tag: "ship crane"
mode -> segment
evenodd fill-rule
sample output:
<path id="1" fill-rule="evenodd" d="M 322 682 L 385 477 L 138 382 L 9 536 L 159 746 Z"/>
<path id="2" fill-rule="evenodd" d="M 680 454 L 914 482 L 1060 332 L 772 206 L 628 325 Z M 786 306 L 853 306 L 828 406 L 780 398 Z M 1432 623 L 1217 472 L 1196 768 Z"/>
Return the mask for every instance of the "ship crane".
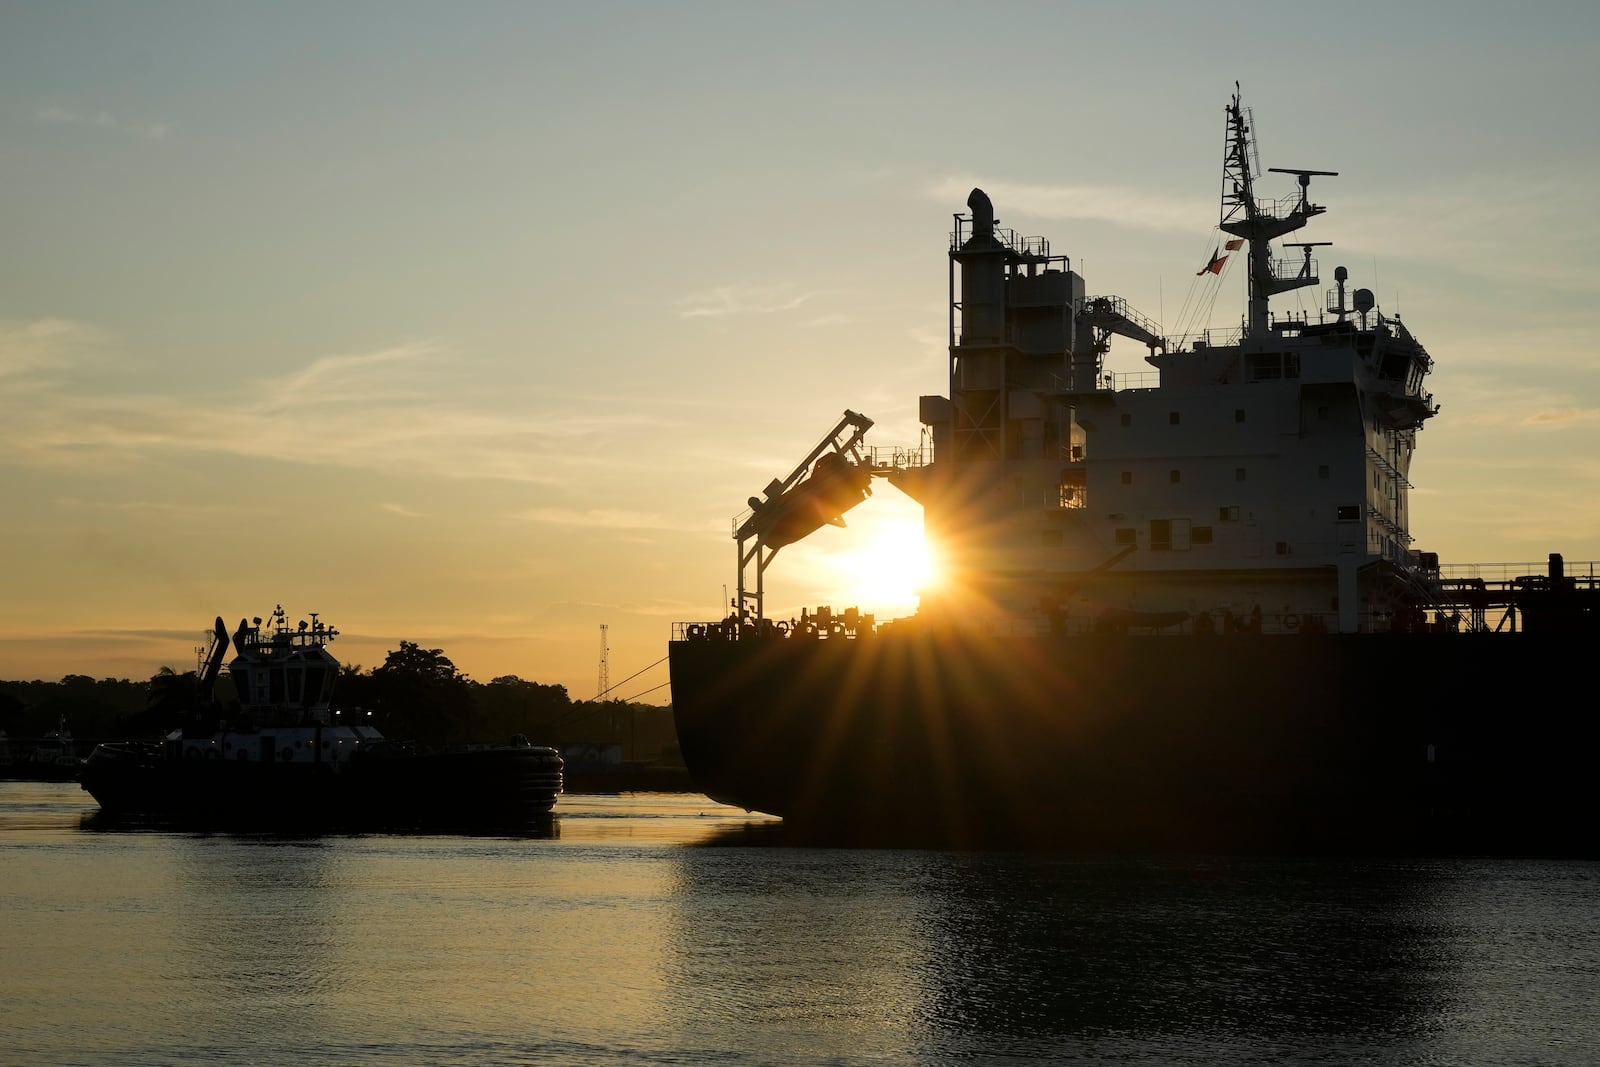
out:
<path id="1" fill-rule="evenodd" d="M 871 464 L 861 453 L 862 441 L 874 421 L 848 409 L 832 429 L 784 479 L 770 481 L 760 497 L 749 497 L 750 512 L 741 520 L 736 518 L 733 536 L 737 543 L 738 589 L 734 608 L 740 622 L 763 619 L 764 571 L 781 548 L 804 538 L 824 525 L 845 526 L 843 514 L 870 496 Z M 755 566 L 755 590 L 746 588 L 746 573 L 752 562 Z"/>

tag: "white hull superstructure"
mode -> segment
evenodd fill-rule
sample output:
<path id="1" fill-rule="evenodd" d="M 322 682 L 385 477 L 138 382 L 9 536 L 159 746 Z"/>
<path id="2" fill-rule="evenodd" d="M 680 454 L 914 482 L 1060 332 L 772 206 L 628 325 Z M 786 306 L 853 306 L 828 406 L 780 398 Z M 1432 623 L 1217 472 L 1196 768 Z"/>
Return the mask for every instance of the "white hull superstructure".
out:
<path id="1" fill-rule="evenodd" d="M 1052 256 L 1046 242 L 999 228 L 986 194 L 973 190 L 970 216 L 957 216 L 951 247 L 950 397 L 923 397 L 921 414 L 935 445 L 932 465 L 888 474 L 926 507 L 928 533 L 958 565 L 943 606 L 961 615 L 1036 622 L 1067 631 L 1124 626 L 1358 632 L 1419 626 L 1414 605 L 1428 601 L 1435 568 L 1411 546 L 1407 494 L 1417 431 L 1438 409 L 1423 384 L 1432 360 L 1398 318 L 1381 313 L 1369 289 L 1348 290 L 1341 266 L 1322 316 L 1273 318 L 1268 307 L 1272 294 L 1321 284 L 1310 243 L 1295 257 L 1276 259 L 1270 244 L 1325 210 L 1308 198 L 1313 171 L 1298 171 L 1299 194 L 1278 202 L 1255 197 L 1247 114 L 1236 96 L 1229 106 L 1221 244 L 1202 275 L 1212 281 L 1235 252 L 1248 263 L 1249 303 L 1242 325 L 1225 341 L 1206 332 L 1175 346 L 1116 297 L 1091 295 L 1065 256 Z M 1118 375 L 1105 368 L 1111 337 L 1130 337 L 1148 346 L 1151 371 Z"/>

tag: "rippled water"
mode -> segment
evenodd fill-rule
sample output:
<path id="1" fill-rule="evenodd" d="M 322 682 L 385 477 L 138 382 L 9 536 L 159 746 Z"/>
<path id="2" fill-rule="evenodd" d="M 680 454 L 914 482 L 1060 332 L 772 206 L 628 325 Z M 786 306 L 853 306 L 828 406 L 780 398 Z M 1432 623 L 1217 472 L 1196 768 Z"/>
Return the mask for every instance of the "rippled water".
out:
<path id="1" fill-rule="evenodd" d="M 0 782 L 0 1001 L 5 1011 L 0 1061 L 22 1064 L 539 1064 L 1438 1063 L 1592 1063 L 1600 1052 L 1600 863 L 1473 860 L 1394 862 L 1143 859 L 787 847 L 769 821 L 689 796 L 565 797 L 543 836 L 500 838 L 355 836 L 299 840 L 86 829 L 94 804 L 74 786 Z"/>

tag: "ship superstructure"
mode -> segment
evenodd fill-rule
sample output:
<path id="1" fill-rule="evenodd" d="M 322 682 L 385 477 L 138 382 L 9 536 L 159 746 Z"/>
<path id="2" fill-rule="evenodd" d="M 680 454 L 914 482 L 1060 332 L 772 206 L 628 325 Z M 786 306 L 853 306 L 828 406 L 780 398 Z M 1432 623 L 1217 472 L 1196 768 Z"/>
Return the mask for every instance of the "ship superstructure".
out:
<path id="1" fill-rule="evenodd" d="M 1205 333 L 1173 345 L 1117 296 L 1092 296 L 1066 257 L 1052 255 L 1046 242 L 999 228 L 988 197 L 976 188 L 955 223 L 950 248 L 950 393 L 921 400 L 921 417 L 933 437 L 935 461 L 927 467 L 890 473 L 891 480 L 924 504 L 928 534 L 954 564 L 942 605 L 962 615 L 1034 620 L 1058 628 L 1145 626 L 1355 632 L 1421 625 L 1415 605 L 1429 602 L 1436 568 L 1411 546 L 1407 494 L 1417 432 L 1439 408 L 1423 385 L 1432 360 L 1399 319 L 1380 312 L 1370 289 L 1347 289 L 1347 271 L 1337 268 L 1324 315 L 1274 318 L 1268 304 L 1273 295 L 1321 284 L 1311 243 L 1297 244 L 1298 257 L 1276 258 L 1271 242 L 1294 233 L 1326 209 L 1310 200 L 1310 179 L 1333 172 L 1297 170 L 1298 194 L 1274 202 L 1256 195 L 1248 114 L 1236 95 L 1228 106 L 1221 231 L 1232 237 L 1200 274 L 1214 277 L 1228 248 L 1248 263 L 1248 301 L 1241 328 L 1224 344 Z M 1113 335 L 1146 344 L 1151 371 L 1128 375 L 1107 371 L 1105 359 Z"/>

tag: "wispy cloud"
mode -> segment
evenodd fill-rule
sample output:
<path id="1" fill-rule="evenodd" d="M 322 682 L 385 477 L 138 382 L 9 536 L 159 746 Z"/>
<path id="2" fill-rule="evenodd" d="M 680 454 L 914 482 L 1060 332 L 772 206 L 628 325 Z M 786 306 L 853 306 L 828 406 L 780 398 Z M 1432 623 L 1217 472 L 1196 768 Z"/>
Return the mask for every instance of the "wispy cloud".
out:
<path id="1" fill-rule="evenodd" d="M 1565 409 L 1536 412 L 1522 420 L 1525 424 L 1533 426 L 1561 426 L 1591 421 L 1600 418 L 1600 409 L 1567 408 Z"/>
<path id="2" fill-rule="evenodd" d="M 856 316 L 838 312 L 829 312 L 797 324 L 803 328 L 825 328 L 850 324 L 856 320 Z"/>
<path id="3" fill-rule="evenodd" d="M 418 366 L 443 355 L 443 348 L 432 342 L 425 341 L 392 347 L 368 353 L 334 355 L 320 358 L 303 368 L 260 383 L 258 409 L 271 410 L 309 404 L 343 404 L 356 390 L 369 397 L 375 385 L 391 395 L 421 395 L 425 391 L 394 371 L 407 365 Z"/>
<path id="4" fill-rule="evenodd" d="M 54 377 L 50 372 L 68 367 L 80 361 L 86 350 L 100 341 L 98 332 L 83 324 L 62 318 L 46 318 L 24 323 L 0 323 L 0 382 L 13 389 L 30 383 L 36 387 L 40 384 L 39 380 Z"/>
<path id="5" fill-rule="evenodd" d="M 1448 386 L 1449 428 L 1491 428 L 1507 432 L 1522 428 L 1533 430 L 1565 429 L 1594 422 L 1600 415 L 1589 379 L 1572 375 L 1570 367 L 1565 369 L 1561 378 L 1564 388 L 1528 384 L 1506 379 L 1496 366 L 1492 371 L 1460 375 Z M 1523 368 L 1519 363 L 1514 370 L 1520 374 Z"/>
<path id="6" fill-rule="evenodd" d="M 331 355 L 259 380 L 224 381 L 211 393 L 183 396 L 118 390 L 89 369 L 105 361 L 100 338 L 86 327 L 61 320 L 0 325 L 0 454 L 9 465 L 106 472 L 128 468 L 163 454 L 193 454 L 205 460 L 229 455 L 308 465 L 409 472 L 428 476 L 484 478 L 539 484 L 562 484 L 595 465 L 649 464 L 651 457 L 601 447 L 605 442 L 641 432 L 658 433 L 666 419 L 650 404 L 575 407 L 539 395 L 522 408 L 502 389 L 489 401 L 462 372 L 458 356 L 435 342 L 414 342 L 368 352 Z"/>
<path id="7" fill-rule="evenodd" d="M 1589 205 L 1591 183 L 1586 176 L 1568 178 L 1544 174 L 1485 174 L 1447 177 L 1439 182 L 1373 203 L 1340 203 L 1340 247 L 1379 250 L 1441 265 L 1463 274 L 1493 278 L 1502 284 L 1519 279 L 1553 289 L 1589 291 L 1594 270 L 1600 266 L 1600 221 Z M 1530 232 L 1543 235 L 1537 242 L 1525 239 Z"/>
<path id="8" fill-rule="evenodd" d="M 791 311 L 824 294 L 823 291 L 797 291 L 794 286 L 786 284 L 761 285 L 736 284 L 715 287 L 710 290 L 683 298 L 678 303 L 678 316 L 683 319 L 772 314 Z"/>
<path id="9" fill-rule="evenodd" d="M 419 518 L 423 517 L 423 513 L 407 508 L 402 505 L 395 503 L 389 502 L 381 505 L 382 510 L 398 515 L 409 518 Z"/>
<path id="10" fill-rule="evenodd" d="M 632 602 L 622 605 L 623 610 L 639 616 L 670 619 L 674 621 L 706 617 L 712 614 L 715 605 L 696 601 L 678 600 L 659 600 L 647 602 Z"/>
<path id="11" fill-rule="evenodd" d="M 114 131 L 150 140 L 162 140 L 170 133 L 171 127 L 167 122 L 133 121 L 118 117 L 106 111 L 81 111 L 54 105 L 42 105 L 33 112 L 34 121 L 46 124 L 89 127 Z"/>
<path id="12" fill-rule="evenodd" d="M 657 514 L 606 509 L 593 509 L 581 510 L 545 507 L 528 509 L 518 513 L 515 517 L 525 521 L 546 524 L 625 530 L 658 529 L 668 529 L 670 525 Z"/>
<path id="13" fill-rule="evenodd" d="M 98 511 L 124 513 L 147 513 L 160 515 L 191 516 L 203 514 L 226 515 L 249 515 L 255 513 L 256 509 L 231 503 L 193 502 L 176 503 L 169 501 L 139 500 L 104 501 L 71 496 L 55 497 L 55 505 L 66 511 Z"/>

